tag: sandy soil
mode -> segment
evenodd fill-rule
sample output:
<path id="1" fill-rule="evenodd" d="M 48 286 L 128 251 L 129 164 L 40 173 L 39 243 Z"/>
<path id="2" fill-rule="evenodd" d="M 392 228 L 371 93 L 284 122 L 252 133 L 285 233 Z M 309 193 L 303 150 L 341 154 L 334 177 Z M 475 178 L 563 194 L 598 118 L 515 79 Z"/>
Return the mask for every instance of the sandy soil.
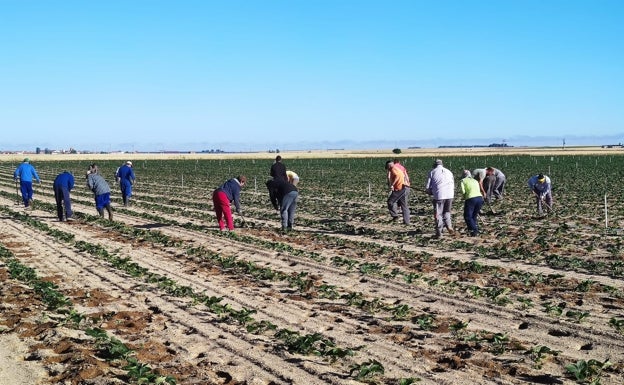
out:
<path id="1" fill-rule="evenodd" d="M 0 383 L 4 384 L 23 385 L 32 385 L 44 380 L 48 374 L 40 363 L 23 360 L 29 353 L 28 345 L 21 340 L 14 334 L 0 335 L 0 369 Z"/>

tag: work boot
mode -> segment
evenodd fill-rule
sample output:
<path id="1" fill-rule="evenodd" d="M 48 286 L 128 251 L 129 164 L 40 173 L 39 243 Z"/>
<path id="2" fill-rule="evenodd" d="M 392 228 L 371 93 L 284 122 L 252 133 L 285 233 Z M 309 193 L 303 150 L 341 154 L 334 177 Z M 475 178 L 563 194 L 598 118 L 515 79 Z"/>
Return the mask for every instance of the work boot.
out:
<path id="1" fill-rule="evenodd" d="M 113 221 L 113 211 L 111 206 L 107 204 L 106 209 L 108 213 L 108 217 L 110 221 Z"/>

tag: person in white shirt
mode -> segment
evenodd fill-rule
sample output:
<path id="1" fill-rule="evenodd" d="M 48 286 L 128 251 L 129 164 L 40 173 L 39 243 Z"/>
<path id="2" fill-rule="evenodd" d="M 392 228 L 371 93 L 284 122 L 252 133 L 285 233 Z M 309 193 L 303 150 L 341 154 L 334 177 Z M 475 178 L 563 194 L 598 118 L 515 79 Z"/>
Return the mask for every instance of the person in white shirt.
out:
<path id="1" fill-rule="evenodd" d="M 434 162 L 432 170 L 429 173 L 425 189 L 428 194 L 432 196 L 432 200 L 434 211 L 434 218 L 436 226 L 436 231 L 435 238 L 441 237 L 445 228 L 451 236 L 454 232 L 452 222 L 451 210 L 455 192 L 454 177 L 451 171 L 443 167 L 443 161 L 438 159 Z"/>

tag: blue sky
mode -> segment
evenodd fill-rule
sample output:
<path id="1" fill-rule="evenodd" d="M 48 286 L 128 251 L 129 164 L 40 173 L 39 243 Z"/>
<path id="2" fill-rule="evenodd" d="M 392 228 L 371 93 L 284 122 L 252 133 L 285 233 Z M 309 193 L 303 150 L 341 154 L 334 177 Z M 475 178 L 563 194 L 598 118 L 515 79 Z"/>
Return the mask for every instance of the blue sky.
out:
<path id="1" fill-rule="evenodd" d="M 0 0 L 1 17 L 0 102 L 2 106 L 0 149 L 67 148 L 139 151 L 222 149 L 228 151 L 282 149 L 399 147 L 506 142 L 512 145 L 538 144 L 560 145 L 564 137 L 568 145 L 624 141 L 624 1 L 616 0 L 448 0 L 317 0 L 209 1 L 110 0 L 104 1 Z"/>

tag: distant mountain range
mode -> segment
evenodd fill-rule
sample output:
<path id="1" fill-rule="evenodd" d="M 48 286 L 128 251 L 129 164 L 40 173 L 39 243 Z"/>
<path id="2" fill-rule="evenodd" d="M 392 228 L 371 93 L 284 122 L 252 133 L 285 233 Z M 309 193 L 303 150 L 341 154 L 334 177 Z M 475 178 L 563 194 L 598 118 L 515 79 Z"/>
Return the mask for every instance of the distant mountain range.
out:
<path id="1" fill-rule="evenodd" d="M 343 149 L 347 150 L 397 148 L 403 149 L 415 148 L 463 147 L 488 146 L 495 144 L 513 147 L 532 147 L 591 146 L 614 145 L 624 143 L 624 132 L 615 135 L 597 136 L 569 136 L 565 137 L 551 136 L 544 136 L 536 137 L 519 135 L 515 136 L 492 138 L 459 138 L 455 139 L 443 138 L 423 139 L 373 140 L 301 141 L 281 141 L 258 143 L 250 143 L 230 141 L 202 142 L 136 143 L 129 143 L 107 144 L 105 148 L 94 148 L 92 143 L 87 144 L 69 143 L 63 147 L 54 147 L 45 143 L 28 145 L 0 143 L 0 151 L 19 151 L 34 152 L 37 147 L 41 149 L 59 150 L 72 147 L 79 151 L 102 152 L 208 152 L 216 153 L 221 152 L 248 152 L 316 150 Z"/>

